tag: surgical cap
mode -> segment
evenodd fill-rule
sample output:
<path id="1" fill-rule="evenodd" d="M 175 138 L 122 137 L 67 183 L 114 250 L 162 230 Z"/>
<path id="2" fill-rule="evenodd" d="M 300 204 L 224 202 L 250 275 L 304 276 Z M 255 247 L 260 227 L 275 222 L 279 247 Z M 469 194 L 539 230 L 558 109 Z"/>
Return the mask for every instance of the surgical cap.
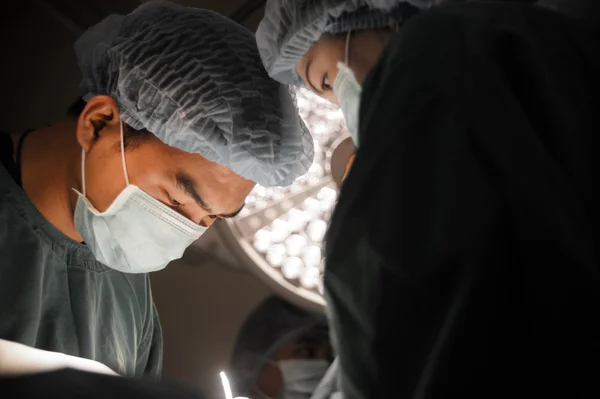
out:
<path id="1" fill-rule="evenodd" d="M 146 129 L 154 134 L 164 143 L 190 153 L 198 153 L 209 160 L 225 166 L 240 176 L 265 186 L 290 185 L 294 179 L 307 171 L 313 160 L 313 141 L 297 110 L 289 88 L 270 79 L 261 62 L 253 34 L 228 18 L 210 11 L 185 7 L 166 1 L 153 1 L 144 4 L 128 15 L 112 15 L 85 32 L 76 42 L 75 49 L 83 76 L 82 87 L 85 101 L 96 95 L 109 95 L 118 103 L 122 120 L 136 130 Z"/>
<path id="2" fill-rule="evenodd" d="M 400 22 L 403 18 L 421 8 L 427 8 L 441 0 L 267 0 L 265 15 L 258 28 L 256 38 L 261 57 L 270 76 L 281 83 L 299 86 L 305 86 L 296 70 L 296 65 L 323 33 L 338 34 L 353 30 L 374 29 L 388 27 Z"/>
<path id="3" fill-rule="evenodd" d="M 325 316 L 306 312 L 294 306 L 275 296 L 271 296 L 262 302 L 248 317 L 239 332 L 237 342 L 232 355 L 229 372 L 236 395 L 249 394 L 254 386 L 263 368 L 277 351 L 294 340 L 310 332 L 321 332 L 326 335 L 328 331 Z"/>

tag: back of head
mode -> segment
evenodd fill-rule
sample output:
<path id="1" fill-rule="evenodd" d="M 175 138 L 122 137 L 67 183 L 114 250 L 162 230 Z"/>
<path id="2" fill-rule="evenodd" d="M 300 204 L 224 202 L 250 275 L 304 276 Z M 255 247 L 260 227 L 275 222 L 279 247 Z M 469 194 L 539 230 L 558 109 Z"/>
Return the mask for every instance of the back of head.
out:
<path id="1" fill-rule="evenodd" d="M 152 1 L 144 4 L 128 15 L 112 15 L 84 33 L 76 43 L 76 52 L 83 75 L 82 87 L 84 100 L 99 95 L 109 95 L 118 103 L 122 120 L 136 130 L 147 129 L 165 143 L 189 153 L 198 153 L 209 160 L 225 166 L 240 176 L 266 186 L 286 185 L 307 171 L 313 160 L 313 142 L 298 113 L 288 88 L 271 80 L 262 65 L 252 33 L 224 16 L 206 10 L 183 7 L 167 1 Z"/>

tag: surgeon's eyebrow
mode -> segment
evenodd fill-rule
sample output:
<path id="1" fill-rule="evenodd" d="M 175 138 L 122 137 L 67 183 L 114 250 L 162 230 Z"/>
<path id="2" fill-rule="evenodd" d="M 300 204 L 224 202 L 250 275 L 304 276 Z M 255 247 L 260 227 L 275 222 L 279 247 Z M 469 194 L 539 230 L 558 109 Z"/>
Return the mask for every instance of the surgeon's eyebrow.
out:
<path id="1" fill-rule="evenodd" d="M 245 205 L 244 203 L 237 211 L 236 211 L 232 213 L 224 215 L 220 215 L 220 217 L 225 218 L 232 218 L 236 216 L 244 209 Z"/>
<path id="2" fill-rule="evenodd" d="M 183 173 L 177 173 L 176 178 L 177 186 L 196 202 L 198 205 L 206 211 L 212 214 L 212 209 L 210 205 L 200 196 L 196 183 L 187 175 Z"/>
<path id="3" fill-rule="evenodd" d="M 309 59 L 306 63 L 305 70 L 305 74 L 306 80 L 310 87 L 316 92 L 320 94 L 322 94 L 322 91 L 316 88 L 311 81 L 309 73 L 309 69 L 312 62 L 312 59 Z"/>
<path id="4" fill-rule="evenodd" d="M 194 200 L 198 205 L 206 211 L 212 214 L 213 212 L 211 207 L 201 196 L 198 191 L 197 185 L 192 178 L 183 173 L 176 174 L 176 179 L 178 187 Z M 218 216 L 224 218 L 232 218 L 236 216 L 241 212 L 245 205 L 245 204 L 238 209 L 232 213 Z"/>

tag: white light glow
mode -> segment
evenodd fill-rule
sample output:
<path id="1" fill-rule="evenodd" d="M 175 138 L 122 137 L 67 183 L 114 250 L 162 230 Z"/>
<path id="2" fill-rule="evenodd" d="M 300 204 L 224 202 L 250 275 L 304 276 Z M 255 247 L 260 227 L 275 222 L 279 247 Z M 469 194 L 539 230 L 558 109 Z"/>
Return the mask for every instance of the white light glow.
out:
<path id="1" fill-rule="evenodd" d="M 271 265 L 275 267 L 280 267 L 287 255 L 286 247 L 282 244 L 274 244 L 269 247 L 267 251 L 266 258 Z"/>
<path id="2" fill-rule="evenodd" d="M 307 245 L 307 239 L 303 236 L 298 234 L 294 234 L 286 239 L 286 247 L 287 251 L 290 256 L 297 257 L 301 255 L 304 251 Z"/>
<path id="3" fill-rule="evenodd" d="M 308 214 L 310 219 L 320 218 L 321 216 L 321 205 L 319 201 L 317 199 L 313 198 L 308 198 L 304 200 L 303 205 L 303 210 Z"/>
<path id="4" fill-rule="evenodd" d="M 321 178 L 325 175 L 324 170 L 324 169 L 321 165 L 317 163 L 313 163 L 308 172 L 309 176 L 310 177 L 314 177 Z"/>
<path id="5" fill-rule="evenodd" d="M 321 242 L 325 235 L 327 228 L 327 223 L 322 220 L 314 220 L 310 222 L 307 228 L 307 234 L 309 238 L 314 242 Z"/>
<path id="6" fill-rule="evenodd" d="M 337 201 L 338 191 L 332 186 L 323 187 L 311 197 L 305 198 L 303 193 L 311 191 L 331 176 L 330 163 L 333 150 L 332 145 L 346 130 L 342 112 L 337 106 L 305 89 L 297 89 L 295 93 L 297 106 L 314 139 L 314 161 L 305 175 L 298 178 L 288 187 L 270 187 L 256 186 L 247 198 L 246 206 L 239 216 L 251 216 L 245 219 L 246 227 L 253 231 L 272 219 L 270 225 L 258 231 L 251 240 L 254 248 L 272 266 L 278 269 L 284 278 L 305 289 L 322 293 L 322 276 L 324 263 L 322 245 L 327 228 L 328 219 Z"/>
<path id="7" fill-rule="evenodd" d="M 304 265 L 301 259 L 297 257 L 288 257 L 283 261 L 282 268 L 282 273 L 286 279 L 293 280 L 298 279 L 301 275 L 304 269 Z"/>
<path id="8" fill-rule="evenodd" d="M 329 187 L 324 187 L 318 192 L 317 197 L 320 201 L 333 203 L 335 202 L 337 198 L 337 191 Z"/>
<path id="9" fill-rule="evenodd" d="M 303 272 L 300 278 L 300 283 L 304 288 L 309 289 L 314 289 L 319 284 L 320 274 L 318 268 L 314 267 L 306 267 Z"/>
<path id="10" fill-rule="evenodd" d="M 290 230 L 293 232 L 298 232 L 303 231 L 307 223 L 307 215 L 301 210 L 296 208 L 292 208 L 288 213 L 287 217 Z"/>
<path id="11" fill-rule="evenodd" d="M 302 255 L 302 259 L 307 267 L 317 267 L 320 265 L 322 257 L 321 252 L 321 247 L 314 245 L 312 245 L 307 248 Z"/>
<path id="12" fill-rule="evenodd" d="M 262 253 L 266 252 L 271 245 L 273 241 L 272 240 L 272 233 L 264 229 L 260 229 L 256 234 L 255 233 L 253 246 L 258 252 Z"/>
<path id="13" fill-rule="evenodd" d="M 275 219 L 271 226 L 272 238 L 273 242 L 278 243 L 284 242 L 290 234 L 290 230 L 289 226 L 287 222 L 281 219 Z"/>

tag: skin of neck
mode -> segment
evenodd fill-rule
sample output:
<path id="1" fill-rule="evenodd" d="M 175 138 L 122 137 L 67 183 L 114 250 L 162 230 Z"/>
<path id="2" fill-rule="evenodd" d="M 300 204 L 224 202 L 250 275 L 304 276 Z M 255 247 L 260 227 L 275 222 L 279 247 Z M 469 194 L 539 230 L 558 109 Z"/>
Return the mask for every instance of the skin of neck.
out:
<path id="1" fill-rule="evenodd" d="M 21 165 L 22 187 L 27 196 L 42 215 L 55 227 L 71 239 L 81 242 L 82 240 L 74 225 L 74 212 L 77 200 L 77 195 L 72 189 L 81 190 L 81 147 L 76 139 L 77 119 L 67 117 L 51 126 L 33 131 L 28 134 L 23 144 L 21 152 Z"/>

